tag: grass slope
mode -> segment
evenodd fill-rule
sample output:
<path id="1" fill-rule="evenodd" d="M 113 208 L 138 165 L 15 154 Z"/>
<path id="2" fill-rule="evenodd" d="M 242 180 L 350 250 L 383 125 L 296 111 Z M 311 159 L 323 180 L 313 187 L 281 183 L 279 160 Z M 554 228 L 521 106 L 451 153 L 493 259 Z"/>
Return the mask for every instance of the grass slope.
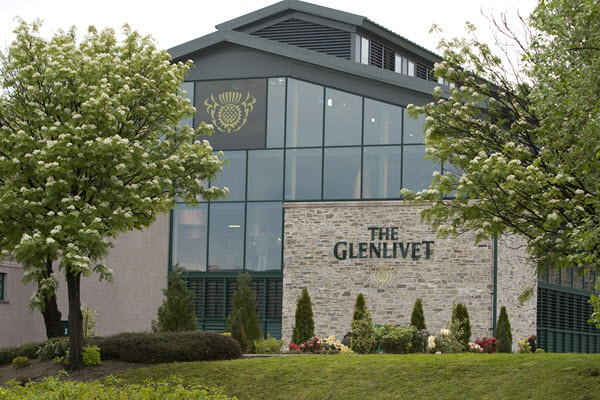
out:
<path id="1" fill-rule="evenodd" d="M 199 382 L 206 385 L 221 387 L 227 395 L 245 399 L 409 399 L 417 398 L 454 399 L 600 399 L 600 355 L 574 354 L 471 354 L 445 355 L 356 355 L 346 356 L 308 355 L 212 362 L 163 364 L 158 366 L 122 372 L 116 375 L 124 383 L 141 383 L 144 379 L 163 380 L 170 375 L 176 375 L 186 382 Z"/>

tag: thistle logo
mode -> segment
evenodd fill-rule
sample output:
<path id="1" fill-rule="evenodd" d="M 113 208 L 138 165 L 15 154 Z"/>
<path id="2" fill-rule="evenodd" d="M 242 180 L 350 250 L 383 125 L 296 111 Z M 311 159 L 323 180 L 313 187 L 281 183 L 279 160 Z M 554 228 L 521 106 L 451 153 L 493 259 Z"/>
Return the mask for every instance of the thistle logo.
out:
<path id="1" fill-rule="evenodd" d="M 243 93 L 230 91 L 218 94 L 218 102 L 215 98 L 215 94 L 211 94 L 211 97 L 206 99 L 204 103 L 207 107 L 207 111 L 211 116 L 213 125 L 220 131 L 229 133 L 237 131 L 244 126 L 247 121 L 249 114 L 253 111 L 253 106 L 257 100 L 248 92 L 244 101 L 242 101 Z"/>
<path id="2" fill-rule="evenodd" d="M 396 268 L 393 266 L 384 265 L 375 266 L 370 268 L 371 275 L 374 282 L 380 287 L 387 286 L 392 283 L 396 275 Z"/>

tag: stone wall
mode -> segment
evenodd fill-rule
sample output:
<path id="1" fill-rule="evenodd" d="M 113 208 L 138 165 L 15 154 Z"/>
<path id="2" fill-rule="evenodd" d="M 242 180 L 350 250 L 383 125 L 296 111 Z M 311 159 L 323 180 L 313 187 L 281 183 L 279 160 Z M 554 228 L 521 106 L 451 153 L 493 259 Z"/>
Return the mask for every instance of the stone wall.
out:
<path id="1" fill-rule="evenodd" d="M 465 303 L 469 311 L 473 338 L 492 335 L 493 250 L 491 242 L 476 244 L 473 236 L 465 233 L 456 238 L 439 239 L 431 226 L 420 222 L 419 214 L 423 207 L 407 205 L 400 201 L 378 201 L 374 202 L 329 202 L 285 203 L 284 276 L 282 335 L 289 340 L 294 322 L 296 302 L 303 288 L 307 287 L 312 299 L 316 335 L 341 337 L 349 330 L 356 296 L 360 293 L 364 294 L 375 323 L 409 324 L 412 310 L 416 298 L 422 298 L 427 327 L 432 332 L 438 332 L 450 320 L 453 301 Z M 408 251 L 405 258 L 358 258 L 339 260 L 334 255 L 334 246 L 341 241 L 353 244 L 387 242 L 389 247 L 394 242 L 421 242 L 419 258 L 412 258 L 412 251 Z M 399 227 L 396 240 L 376 237 L 372 241 L 370 227 Z M 424 241 L 432 241 L 428 260 Z M 350 245 L 342 245 L 338 249 L 345 249 Z M 363 255 L 369 256 L 369 251 L 363 251 Z"/>
<path id="2" fill-rule="evenodd" d="M 534 266 L 528 262 L 525 247 L 526 243 L 523 239 L 513 235 L 506 235 L 499 238 L 498 243 L 498 269 L 497 280 L 498 284 L 497 307 L 497 315 L 499 315 L 501 306 L 506 306 L 513 337 L 513 350 L 517 351 L 517 340 L 536 334 L 537 302 L 537 276 Z M 522 305 L 518 302 L 518 298 L 528 286 L 533 288 L 533 296 Z"/>

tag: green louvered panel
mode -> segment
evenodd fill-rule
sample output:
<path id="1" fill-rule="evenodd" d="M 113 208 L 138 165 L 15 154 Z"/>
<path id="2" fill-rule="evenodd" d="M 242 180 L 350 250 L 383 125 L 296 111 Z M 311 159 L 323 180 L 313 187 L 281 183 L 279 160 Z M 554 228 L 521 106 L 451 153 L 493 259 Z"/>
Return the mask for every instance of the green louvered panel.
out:
<path id="1" fill-rule="evenodd" d="M 561 290 L 561 286 L 538 282 L 538 312 L 537 316 L 538 346 L 548 352 L 555 352 L 600 353 L 600 330 L 593 325 L 587 322 L 593 311 L 592 305 L 588 302 L 589 294 L 569 288 L 565 288 Z"/>
<path id="2" fill-rule="evenodd" d="M 237 287 L 235 276 L 220 278 L 188 278 L 188 288 L 194 292 L 195 298 L 196 315 L 198 319 L 198 329 L 209 331 L 223 332 L 226 327 L 226 317 L 233 309 L 233 297 Z M 263 334 L 269 333 L 276 338 L 281 337 L 282 283 L 282 278 L 254 278 L 251 283 L 251 287 L 256 296 L 257 312 Z"/>
<path id="3" fill-rule="evenodd" d="M 213 279 L 205 279 L 204 311 L 203 315 L 205 319 L 219 318 L 222 319 L 225 317 L 224 298 L 226 280 L 217 278 Z"/>

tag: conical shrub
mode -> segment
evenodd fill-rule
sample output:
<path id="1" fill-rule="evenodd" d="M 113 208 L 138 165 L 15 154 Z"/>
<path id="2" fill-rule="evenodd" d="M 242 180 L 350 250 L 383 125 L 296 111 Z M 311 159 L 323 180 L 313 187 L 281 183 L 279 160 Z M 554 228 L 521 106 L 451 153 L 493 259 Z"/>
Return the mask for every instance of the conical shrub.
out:
<path id="1" fill-rule="evenodd" d="M 313 338 L 314 336 L 314 321 L 311 300 L 307 289 L 304 287 L 301 297 L 298 298 L 295 316 L 295 324 L 293 328 L 292 338 L 291 342 L 297 344 L 305 342 Z"/>
<path id="2" fill-rule="evenodd" d="M 453 307 L 452 318 L 452 326 L 456 326 L 460 331 L 460 335 L 458 335 L 458 338 L 463 345 L 465 350 L 467 350 L 469 342 L 471 335 L 471 329 L 469 315 L 467 308 L 463 303 L 458 303 Z"/>
<path id="3" fill-rule="evenodd" d="M 195 311 L 194 300 L 195 296 L 193 292 L 187 288 L 185 278 L 181 270 L 176 267 L 168 274 L 168 288 L 162 290 L 165 298 L 157 313 L 157 321 L 152 321 L 152 332 L 171 332 L 192 331 L 197 328 L 197 319 Z"/>
<path id="4" fill-rule="evenodd" d="M 502 306 L 499 317 L 497 322 L 496 333 L 496 339 L 498 340 L 498 344 L 497 351 L 500 353 L 512 353 L 512 334 L 510 324 L 505 306 Z"/>
<path id="5" fill-rule="evenodd" d="M 354 309 L 353 317 L 352 319 L 353 321 L 357 320 L 361 320 L 365 315 L 367 311 L 366 306 L 366 302 L 364 297 L 362 293 L 360 293 L 357 297 Z"/>
<path id="6" fill-rule="evenodd" d="M 411 325 L 415 327 L 420 330 L 425 330 L 426 328 L 425 320 L 422 303 L 421 299 L 417 298 L 415 302 L 411 316 Z"/>
<path id="7" fill-rule="evenodd" d="M 243 352 L 251 351 L 253 342 L 261 337 L 261 333 L 256 312 L 256 296 L 250 285 L 251 281 L 251 276 L 247 273 L 241 273 L 237 279 L 237 289 L 233 297 L 233 310 L 227 318 L 227 323 L 226 332 L 230 332 L 232 337 L 240 344 Z"/>

